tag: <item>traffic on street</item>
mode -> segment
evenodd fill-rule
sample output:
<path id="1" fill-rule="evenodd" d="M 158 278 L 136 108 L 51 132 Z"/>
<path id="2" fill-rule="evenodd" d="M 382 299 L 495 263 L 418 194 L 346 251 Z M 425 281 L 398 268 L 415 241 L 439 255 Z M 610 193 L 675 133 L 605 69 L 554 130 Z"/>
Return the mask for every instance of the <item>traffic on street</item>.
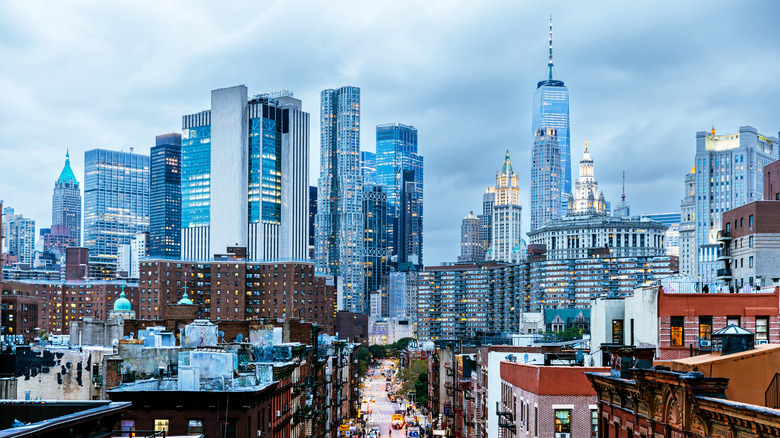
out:
<path id="1" fill-rule="evenodd" d="M 417 406 L 402 395 L 395 392 L 400 389 L 401 383 L 397 378 L 398 372 L 397 360 L 391 359 L 385 359 L 369 368 L 361 384 L 360 399 L 360 411 L 357 419 L 353 419 L 349 425 L 342 426 L 342 437 L 347 438 L 423 438 L 430 435 L 430 429 L 427 424 L 426 418 L 420 413 Z"/>

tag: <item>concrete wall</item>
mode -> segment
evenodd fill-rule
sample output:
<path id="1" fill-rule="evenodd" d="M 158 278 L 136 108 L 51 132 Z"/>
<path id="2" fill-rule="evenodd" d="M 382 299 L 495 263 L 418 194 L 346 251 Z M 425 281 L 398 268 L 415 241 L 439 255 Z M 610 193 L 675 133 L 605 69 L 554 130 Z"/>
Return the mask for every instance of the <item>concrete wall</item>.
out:
<path id="1" fill-rule="evenodd" d="M 612 321 L 616 319 L 625 319 L 625 308 L 624 299 L 620 298 L 597 298 L 593 303 L 591 307 L 591 356 L 593 366 L 603 366 L 602 362 L 601 345 L 605 343 L 612 343 Z"/>
<path id="2" fill-rule="evenodd" d="M 121 318 L 110 318 L 106 322 L 90 317 L 85 317 L 79 321 L 70 321 L 70 344 L 74 346 L 85 345 L 112 347 L 114 340 L 122 339 L 124 335 L 124 320 Z"/>
<path id="3" fill-rule="evenodd" d="M 159 373 L 159 368 L 165 368 L 167 371 L 169 365 L 178 366 L 180 349 L 176 347 L 170 347 L 148 348 L 143 346 L 143 341 L 135 340 L 120 341 L 118 348 L 118 354 L 122 359 L 121 370 L 122 374 L 135 373 L 137 378 L 143 378 L 155 376 Z"/>
<path id="4" fill-rule="evenodd" d="M 657 288 L 636 289 L 633 296 L 625 298 L 625 342 L 627 345 L 631 344 L 631 321 L 634 320 L 634 340 L 633 345 L 640 348 L 649 347 L 659 348 L 659 335 L 658 302 L 659 296 Z M 658 357 L 658 351 L 655 356 Z"/>
<path id="5" fill-rule="evenodd" d="M 30 391 L 31 399 L 58 400 L 91 400 L 95 397 L 101 400 L 105 398 L 103 381 L 105 373 L 104 358 L 113 354 L 113 350 L 101 348 L 65 349 L 57 349 L 47 350 L 35 348 L 22 350 L 18 348 L 16 364 L 17 384 L 17 395 L 24 397 L 25 391 Z M 98 385 L 93 384 L 92 376 L 94 371 L 94 367 L 98 367 L 97 371 L 99 379 Z"/>

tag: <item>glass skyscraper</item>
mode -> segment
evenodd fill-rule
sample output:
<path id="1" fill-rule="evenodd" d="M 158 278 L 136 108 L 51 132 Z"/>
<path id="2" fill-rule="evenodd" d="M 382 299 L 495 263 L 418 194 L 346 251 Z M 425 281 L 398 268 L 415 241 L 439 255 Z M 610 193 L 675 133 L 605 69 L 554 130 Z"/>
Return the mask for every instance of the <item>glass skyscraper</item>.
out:
<path id="1" fill-rule="evenodd" d="M 542 227 L 553 220 L 561 217 L 560 207 L 562 198 L 561 189 L 561 170 L 560 149 L 555 128 L 543 128 L 536 132 L 532 153 L 531 176 L 531 231 Z M 568 195 L 564 198 L 568 200 Z"/>
<path id="2" fill-rule="evenodd" d="M 389 217 L 388 224 L 390 232 L 388 245 L 394 263 L 410 263 L 420 266 L 424 263 L 422 250 L 423 236 L 423 157 L 418 154 L 418 135 L 416 127 L 399 124 L 383 124 L 376 127 L 376 183 L 387 186 L 388 210 Z"/>
<path id="3" fill-rule="evenodd" d="M 388 266 L 387 241 L 388 231 L 387 222 L 388 218 L 387 209 L 387 195 L 385 186 L 373 184 L 364 184 L 363 205 L 364 227 L 365 285 L 366 297 L 375 292 L 381 293 L 381 316 L 388 317 L 388 310 L 389 304 L 387 300 L 388 296 L 387 284 Z"/>
<path id="4" fill-rule="evenodd" d="M 309 114 L 301 111 L 302 103 L 288 92 L 270 93 L 247 97 L 247 87 L 241 85 L 212 91 L 212 109 L 184 116 L 181 153 L 182 257 L 188 259 L 208 259 L 234 246 L 247 248 L 248 257 L 253 260 L 285 258 L 304 259 L 308 257 L 309 205 L 308 169 L 309 161 Z"/>
<path id="5" fill-rule="evenodd" d="M 181 149 L 182 138 L 180 134 L 172 133 L 157 136 L 155 146 L 151 148 L 150 159 L 150 206 L 149 255 L 153 257 L 169 257 L 180 258 L 181 230 Z"/>
<path id="6" fill-rule="evenodd" d="M 532 132 L 535 136 L 540 129 L 551 128 L 556 130 L 560 152 L 561 186 L 561 216 L 566 213 L 568 196 L 572 191 L 572 181 L 570 135 L 569 102 L 569 92 L 563 81 L 554 79 L 554 73 L 552 51 L 552 20 L 551 18 L 549 34 L 549 48 L 548 75 L 547 79 L 538 82 L 533 98 L 532 121 Z"/>
<path id="7" fill-rule="evenodd" d="M 341 277 L 343 286 L 337 305 L 338 309 L 359 313 L 368 313 L 367 298 L 364 288 L 364 232 L 362 175 L 360 161 L 360 91 L 359 87 L 345 86 L 338 89 L 326 89 L 321 92 L 321 153 L 317 219 L 316 264 L 318 271 Z"/>
<path id="8" fill-rule="evenodd" d="M 90 276 L 94 278 L 110 278 L 114 276 L 119 247 L 129 243 L 137 233 L 147 232 L 149 228 L 149 191 L 150 157 L 146 155 L 100 149 L 85 151 L 84 230 L 84 246 L 89 249 L 90 265 Z"/>

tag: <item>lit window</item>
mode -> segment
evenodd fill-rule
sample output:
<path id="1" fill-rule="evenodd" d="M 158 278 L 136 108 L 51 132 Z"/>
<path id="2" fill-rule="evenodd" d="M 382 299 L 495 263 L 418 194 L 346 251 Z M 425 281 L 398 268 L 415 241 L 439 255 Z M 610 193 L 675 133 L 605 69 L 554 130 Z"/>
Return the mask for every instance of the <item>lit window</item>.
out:
<path id="1" fill-rule="evenodd" d="M 571 410 L 555 410 L 555 432 L 557 437 L 557 434 L 562 433 L 571 434 Z"/>
<path id="2" fill-rule="evenodd" d="M 154 431 L 156 432 L 163 431 L 167 433 L 169 430 L 169 420 L 167 419 L 155 419 L 154 422 Z"/>
<path id="3" fill-rule="evenodd" d="M 684 317 L 671 317 L 670 343 L 671 346 L 683 346 L 684 333 L 683 329 L 684 325 Z"/>

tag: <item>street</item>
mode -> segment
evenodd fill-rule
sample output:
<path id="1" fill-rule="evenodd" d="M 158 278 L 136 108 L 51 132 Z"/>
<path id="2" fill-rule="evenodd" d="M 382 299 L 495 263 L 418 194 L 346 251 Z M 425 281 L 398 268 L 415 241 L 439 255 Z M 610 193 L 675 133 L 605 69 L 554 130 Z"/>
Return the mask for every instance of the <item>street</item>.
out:
<path id="1" fill-rule="evenodd" d="M 366 433 L 369 434 L 374 428 L 378 428 L 378 437 L 406 438 L 407 434 L 406 428 L 394 430 L 391 425 L 392 416 L 398 411 L 405 409 L 407 405 L 390 400 L 389 393 L 392 389 L 392 383 L 387 381 L 388 377 L 393 377 L 394 373 L 393 369 L 394 365 L 392 360 L 386 359 L 377 367 L 372 367 L 368 372 L 364 380 L 364 389 L 361 397 L 366 401 L 360 405 L 363 412 L 369 412 L 366 416 Z"/>

